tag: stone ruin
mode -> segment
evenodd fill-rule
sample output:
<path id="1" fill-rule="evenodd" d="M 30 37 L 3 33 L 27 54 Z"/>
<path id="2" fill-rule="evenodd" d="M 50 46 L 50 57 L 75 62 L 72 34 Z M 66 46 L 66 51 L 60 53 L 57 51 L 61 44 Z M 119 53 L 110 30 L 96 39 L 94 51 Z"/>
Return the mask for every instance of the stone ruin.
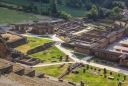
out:
<path id="1" fill-rule="evenodd" d="M 13 48 L 24 44 L 27 43 L 27 38 L 21 35 L 16 34 L 11 32 L 9 32 L 1 34 L 2 37 L 5 41 L 8 47 Z"/>
<path id="2" fill-rule="evenodd" d="M 54 25 L 56 29 L 54 30 L 56 30 L 56 34 L 60 36 L 67 37 L 71 35 L 73 33 L 81 30 L 85 28 L 84 23 L 83 25 L 83 21 L 73 20 L 69 20 L 71 21 L 65 21 L 54 23 Z"/>
<path id="3" fill-rule="evenodd" d="M 36 22 L 38 23 L 28 24 L 14 24 L 14 25 L 11 30 L 12 31 L 18 32 L 17 31 L 19 32 L 26 33 L 28 32 L 41 35 L 42 34 L 54 34 L 55 33 L 54 26 L 51 24 L 47 22 Z"/>
<path id="4" fill-rule="evenodd" d="M 19 57 L 14 59 L 13 61 L 14 61 L 24 64 L 32 66 L 40 63 L 41 61 L 41 60 L 37 58 L 33 58 L 23 55 L 19 56 Z"/>
<path id="5" fill-rule="evenodd" d="M 7 60 L 11 60 L 12 58 L 11 57 L 11 53 L 9 49 L 6 44 L 1 35 L 0 36 L 0 58 L 6 59 Z"/>
<path id="6" fill-rule="evenodd" d="M 63 79 L 62 78 L 67 75 L 73 70 L 77 68 L 85 66 L 82 64 L 84 63 L 76 63 L 68 67 L 66 72 L 59 77 L 59 79 Z"/>
<path id="7" fill-rule="evenodd" d="M 3 77 L 5 73 L 6 75 L 6 77 L 10 80 L 12 80 L 20 83 L 26 86 L 54 86 L 52 85 L 57 86 L 73 86 L 68 83 L 66 82 L 61 82 L 57 80 L 54 80 L 50 78 L 46 78 L 49 77 L 43 73 L 41 73 L 30 68 L 23 66 L 19 65 L 21 64 L 15 64 L 17 63 L 10 62 L 6 60 L 0 59 L 0 73 Z M 8 81 L 7 84 L 9 85 Z"/>
<path id="8" fill-rule="evenodd" d="M 54 42 L 48 42 L 50 43 L 46 43 L 33 49 L 27 51 L 28 56 L 29 54 L 33 54 L 47 49 L 51 47 L 56 43 Z"/>

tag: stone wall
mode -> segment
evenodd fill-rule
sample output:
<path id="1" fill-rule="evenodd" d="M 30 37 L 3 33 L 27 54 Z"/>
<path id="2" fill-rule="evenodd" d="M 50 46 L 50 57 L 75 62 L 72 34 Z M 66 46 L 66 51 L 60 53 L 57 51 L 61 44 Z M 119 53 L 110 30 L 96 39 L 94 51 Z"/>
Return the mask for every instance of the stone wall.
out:
<path id="1" fill-rule="evenodd" d="M 13 48 L 15 48 L 16 47 L 24 44 L 27 43 L 27 38 L 21 35 L 19 35 L 14 33 L 8 32 L 11 34 L 17 35 L 21 37 L 22 37 L 22 39 L 14 40 L 16 41 L 8 42 L 6 43 L 8 47 Z"/>
<path id="2" fill-rule="evenodd" d="M 76 46 L 75 45 L 74 50 L 77 52 L 88 54 L 91 54 L 91 49 L 87 48 L 84 48 Z"/>
<path id="3" fill-rule="evenodd" d="M 39 52 L 43 50 L 47 50 L 45 49 L 49 48 L 55 44 L 55 42 L 48 42 L 50 43 L 45 43 L 45 44 L 37 47 L 33 49 L 27 51 L 27 53 L 28 55 L 33 54 Z"/>
<path id="4" fill-rule="evenodd" d="M 121 58 L 120 61 L 119 65 L 120 64 L 122 66 L 128 67 L 128 60 L 125 60 Z"/>
<path id="5" fill-rule="evenodd" d="M 108 39 L 103 39 L 103 42 L 100 43 L 98 49 L 102 49 L 108 46 Z"/>
<path id="6" fill-rule="evenodd" d="M 128 27 L 125 31 L 125 35 L 128 35 Z"/>
<path id="7" fill-rule="evenodd" d="M 0 34 L 0 58 L 6 59 L 7 60 L 11 60 L 11 53 L 9 49 L 5 43 L 5 42 Z"/>
<path id="8" fill-rule="evenodd" d="M 14 61 L 24 64 L 32 66 L 37 64 L 41 62 L 41 60 L 37 58 L 32 58 L 24 55 L 20 55 L 19 57 L 14 59 Z"/>
<path id="9" fill-rule="evenodd" d="M 35 75 L 35 70 L 32 70 L 27 73 L 25 75 L 30 77 L 34 77 Z"/>
<path id="10" fill-rule="evenodd" d="M 23 68 L 22 69 L 18 69 L 18 70 L 14 72 L 19 75 L 24 75 L 25 71 L 25 69 Z"/>
<path id="11" fill-rule="evenodd" d="M 110 45 L 111 44 L 113 43 L 117 40 L 117 36 L 116 33 L 113 33 L 113 35 L 108 37 L 108 41 Z"/>
<path id="12" fill-rule="evenodd" d="M 67 43 L 63 42 L 65 43 L 61 43 L 61 46 L 67 47 L 74 48 L 74 45 L 70 44 L 71 43 Z"/>
<path id="13" fill-rule="evenodd" d="M 13 65 L 5 65 L 7 66 L 2 66 L 4 67 L 0 68 L 0 72 L 1 74 L 8 73 L 12 72 L 13 70 Z"/>
<path id="14" fill-rule="evenodd" d="M 108 51 L 101 49 L 94 49 L 93 51 L 92 49 L 93 55 L 95 55 L 97 57 L 104 59 L 111 60 L 112 61 L 119 62 L 120 58 L 118 57 L 122 54 L 120 53 L 109 51 Z"/>

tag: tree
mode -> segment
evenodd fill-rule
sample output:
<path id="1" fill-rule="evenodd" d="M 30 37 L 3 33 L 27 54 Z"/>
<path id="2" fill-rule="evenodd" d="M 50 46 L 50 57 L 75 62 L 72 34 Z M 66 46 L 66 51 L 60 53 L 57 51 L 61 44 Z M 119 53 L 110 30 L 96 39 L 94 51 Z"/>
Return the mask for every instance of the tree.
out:
<path id="1" fill-rule="evenodd" d="M 118 7 L 122 9 L 126 8 L 125 7 L 125 5 L 119 2 L 115 2 L 114 4 L 113 2 L 113 7 Z"/>
<path id="2" fill-rule="evenodd" d="M 38 11 L 37 6 L 34 6 L 34 13 L 38 13 Z"/>
<path id="3" fill-rule="evenodd" d="M 85 3 L 85 7 L 84 5 L 85 9 L 90 10 L 91 10 L 92 6 L 92 4 L 90 3 Z"/>
<path id="4" fill-rule="evenodd" d="M 39 0 L 40 5 L 40 9 L 41 15 L 43 13 L 42 10 L 42 2 L 43 1 Z"/>
<path id="5" fill-rule="evenodd" d="M 98 12 L 99 10 L 99 16 L 98 14 L 99 18 L 104 18 L 104 11 L 102 7 L 100 5 Z"/>
<path id="6" fill-rule="evenodd" d="M 67 0 L 66 5 L 70 7 L 79 8 L 83 7 L 82 6 L 82 0 Z"/>
<path id="7" fill-rule="evenodd" d="M 62 1 L 61 0 L 57 0 L 57 4 L 62 4 Z"/>
<path id="8" fill-rule="evenodd" d="M 64 18 L 64 19 L 68 20 L 72 18 L 72 16 L 64 11 L 60 11 L 58 15 L 59 15 L 60 18 Z"/>
<path id="9" fill-rule="evenodd" d="M 106 17 L 109 17 L 107 18 L 114 21 L 118 20 L 121 20 L 123 17 L 124 16 L 120 14 L 122 11 L 122 9 L 118 7 L 114 7 L 114 8 L 108 11 L 106 15 Z"/>
<path id="10" fill-rule="evenodd" d="M 50 7 L 51 15 L 57 14 L 57 5 L 55 1 L 56 0 L 50 0 Z"/>
<path id="11" fill-rule="evenodd" d="M 93 5 L 91 10 L 87 13 L 87 16 L 88 18 L 93 20 L 96 21 L 98 17 L 98 11 L 96 6 L 94 5 Z"/>

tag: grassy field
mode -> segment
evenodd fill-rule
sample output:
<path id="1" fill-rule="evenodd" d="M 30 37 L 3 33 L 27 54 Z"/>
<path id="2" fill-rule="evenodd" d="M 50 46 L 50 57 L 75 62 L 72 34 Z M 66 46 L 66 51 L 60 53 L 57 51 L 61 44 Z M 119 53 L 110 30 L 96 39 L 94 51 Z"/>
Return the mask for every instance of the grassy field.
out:
<path id="1" fill-rule="evenodd" d="M 68 7 L 65 5 L 65 0 L 63 0 L 63 5 L 57 5 L 58 10 L 66 11 L 66 12 L 70 14 L 74 17 L 81 17 L 85 16 L 86 10 L 82 9 L 80 9 Z M 2 1 L 13 4 L 22 6 L 23 5 L 28 5 L 28 1 L 30 0 L 2 0 Z M 49 4 L 43 3 L 42 7 L 43 9 L 44 12 L 48 6 L 49 8 Z M 36 5 L 40 10 L 40 4 L 38 2 L 34 2 L 33 0 L 34 5 Z"/>
<path id="2" fill-rule="evenodd" d="M 30 56 L 34 58 L 39 58 L 46 61 L 47 62 L 52 62 L 53 61 L 60 62 L 58 58 L 59 56 L 63 56 L 63 60 L 62 60 L 64 63 L 66 54 L 61 51 L 55 46 L 52 47 L 44 51 L 39 52 L 31 55 Z M 69 58 L 70 62 L 71 61 L 73 60 Z M 47 52 L 46 53 L 46 54 L 43 53 Z"/>
<path id="3" fill-rule="evenodd" d="M 89 61 L 92 62 L 104 65 L 112 67 L 116 67 L 115 66 L 114 64 L 118 64 L 117 63 L 110 61 L 102 59 L 97 57 L 94 57 Z M 106 62 L 101 62 L 104 61 Z"/>
<path id="4" fill-rule="evenodd" d="M 21 22 L 27 20 L 40 20 L 40 19 L 31 14 L 27 14 L 19 11 L 12 10 L 4 8 L 0 8 L 0 23 L 12 23 Z"/>
<path id="5" fill-rule="evenodd" d="M 77 53 L 73 53 L 77 58 L 82 59 L 87 56 Z"/>
<path id="6" fill-rule="evenodd" d="M 57 68 L 61 65 L 56 65 L 43 67 L 34 68 L 35 70 L 45 73 L 47 75 L 52 76 L 58 78 L 67 70 L 68 64 L 65 65 L 61 68 Z"/>
<path id="7" fill-rule="evenodd" d="M 16 48 L 15 49 L 20 51 L 24 53 L 25 55 L 27 51 L 36 47 L 40 45 L 43 45 L 45 43 L 51 42 L 51 40 L 43 39 L 35 38 L 29 37 L 26 39 L 30 42 L 29 43 L 22 45 Z"/>
<path id="8" fill-rule="evenodd" d="M 104 76 L 103 69 L 99 69 L 101 70 L 99 73 L 98 69 L 100 68 L 93 67 L 93 68 L 92 70 L 90 65 L 88 71 L 87 69 L 85 73 L 83 73 L 83 68 L 86 68 L 86 65 L 85 67 L 76 69 L 74 70 L 72 71 L 76 71 L 76 70 L 80 73 L 77 74 L 71 73 L 63 78 L 65 80 L 72 81 L 78 83 L 80 83 L 81 80 L 84 80 L 85 84 L 85 85 L 90 86 L 118 86 L 118 82 L 117 79 L 119 79 L 119 81 L 122 81 L 124 76 L 123 74 L 120 74 L 120 76 L 118 76 L 118 73 L 112 72 L 112 75 L 110 75 L 110 71 L 107 70 L 106 79 Z M 34 68 L 34 69 L 42 72 L 46 74 L 47 75 L 53 76 L 57 78 L 67 70 L 68 65 L 63 66 L 65 67 L 59 68 L 57 68 L 61 65 L 57 65 L 55 66 L 50 66 L 44 67 Z M 126 78 L 125 83 L 121 83 L 123 84 L 120 86 L 128 86 L 128 79 Z M 110 76 L 114 77 L 114 80 L 110 79 L 107 78 Z M 98 73 L 98 75 L 93 74 L 94 72 Z M 97 68 L 96 69 L 96 70 L 93 69 Z M 127 75 L 126 77 L 127 77 L 128 77 Z"/>
<path id="9" fill-rule="evenodd" d="M 75 82 L 80 83 L 81 80 L 84 80 L 85 84 L 87 84 L 89 86 L 118 86 L 118 82 L 117 79 L 119 79 L 119 81 L 122 81 L 124 76 L 123 74 L 120 74 L 120 76 L 118 76 L 118 73 L 112 72 L 112 75 L 110 75 L 110 71 L 107 70 L 107 72 L 106 77 L 107 75 L 106 79 L 104 76 L 103 69 L 101 69 L 100 73 L 98 70 L 99 68 L 96 68 L 97 70 L 93 70 L 95 69 L 95 67 L 93 67 L 92 71 L 90 67 L 88 70 L 87 69 L 85 73 L 83 73 L 83 68 L 80 68 L 76 70 L 79 71 L 79 74 L 70 73 L 70 74 L 64 77 L 64 79 Z M 121 86 L 128 86 L 128 79 L 126 79 L 124 84 L 123 82 Z M 110 79 L 107 78 L 110 76 L 114 77 L 114 80 Z M 98 73 L 98 75 L 93 74 L 94 72 Z M 128 77 L 127 75 L 126 77 Z"/>

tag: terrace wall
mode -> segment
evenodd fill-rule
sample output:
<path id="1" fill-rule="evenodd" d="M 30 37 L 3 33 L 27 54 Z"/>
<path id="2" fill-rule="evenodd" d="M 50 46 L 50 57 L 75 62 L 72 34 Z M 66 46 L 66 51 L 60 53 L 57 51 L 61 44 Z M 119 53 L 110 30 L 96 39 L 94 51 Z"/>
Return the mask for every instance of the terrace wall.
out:
<path id="1" fill-rule="evenodd" d="M 120 52 L 120 54 L 115 52 L 105 51 L 107 50 L 102 50 L 96 49 L 98 50 L 92 50 L 94 55 L 97 57 L 104 59 L 111 60 L 112 61 L 119 62 L 120 58 L 118 57 L 122 54 Z"/>
<path id="2" fill-rule="evenodd" d="M 104 40 L 106 41 L 100 43 L 98 49 L 102 49 L 108 46 L 108 39 Z"/>
<path id="3" fill-rule="evenodd" d="M 117 35 L 115 34 L 109 37 L 108 38 L 108 42 L 109 44 L 114 43 L 117 39 Z"/>
<path id="4" fill-rule="evenodd" d="M 128 28 L 126 29 L 125 30 L 125 35 L 128 35 Z"/>
<path id="5" fill-rule="evenodd" d="M 11 53 L 9 49 L 6 44 L 2 38 L 1 34 L 0 36 L 0 58 L 6 59 L 7 60 L 11 60 Z"/>
<path id="6" fill-rule="evenodd" d="M 55 42 L 48 42 L 50 43 L 45 43 L 45 44 L 37 47 L 33 49 L 27 51 L 27 54 L 32 54 L 42 51 L 43 50 L 47 50 L 45 49 L 49 48 L 55 44 Z"/>
<path id="7" fill-rule="evenodd" d="M 67 47 L 74 48 L 74 45 L 73 45 L 69 43 L 61 43 L 61 46 Z"/>
<path id="8" fill-rule="evenodd" d="M 16 41 L 8 42 L 6 43 L 8 47 L 15 48 L 16 47 L 24 44 L 27 43 L 27 38 L 21 35 L 15 34 L 16 33 L 7 32 L 10 34 L 19 36 L 23 39 L 14 40 Z"/>
<path id="9" fill-rule="evenodd" d="M 75 45 L 74 49 L 77 53 L 78 52 L 86 54 L 91 54 L 91 49 L 87 48 L 84 48 L 76 46 Z"/>
<path id="10" fill-rule="evenodd" d="M 6 66 L 5 66 L 1 68 L 0 69 L 1 74 L 8 73 L 12 72 L 13 70 L 13 65 L 8 65 Z"/>

